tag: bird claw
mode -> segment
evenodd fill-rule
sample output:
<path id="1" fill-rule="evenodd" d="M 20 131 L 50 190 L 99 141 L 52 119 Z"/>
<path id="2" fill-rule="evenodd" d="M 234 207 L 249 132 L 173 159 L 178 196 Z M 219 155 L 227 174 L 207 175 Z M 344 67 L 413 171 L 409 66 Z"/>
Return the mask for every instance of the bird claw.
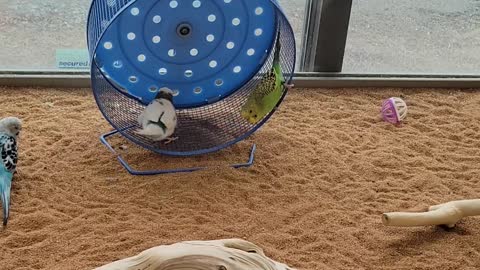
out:
<path id="1" fill-rule="evenodd" d="M 164 144 L 167 145 L 177 140 L 179 138 L 177 137 L 168 137 L 167 139 L 166 137 Z"/>
<path id="2" fill-rule="evenodd" d="M 289 84 L 285 83 L 284 85 L 287 89 L 291 90 L 290 89 L 294 88 L 294 84 Z"/>

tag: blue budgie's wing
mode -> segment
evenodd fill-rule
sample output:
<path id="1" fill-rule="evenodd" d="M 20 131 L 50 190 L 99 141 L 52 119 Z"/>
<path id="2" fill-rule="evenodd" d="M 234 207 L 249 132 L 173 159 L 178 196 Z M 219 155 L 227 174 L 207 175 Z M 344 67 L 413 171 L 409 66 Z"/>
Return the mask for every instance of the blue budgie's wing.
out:
<path id="1" fill-rule="evenodd" d="M 7 223 L 9 215 L 10 197 L 11 184 L 14 171 L 15 173 L 18 158 L 17 151 L 17 146 L 15 138 L 4 134 L 0 134 L 0 195 L 3 211 L 3 225 L 5 226 Z"/>
<path id="2" fill-rule="evenodd" d="M 2 162 L 4 166 L 9 172 L 14 173 L 16 169 L 18 159 L 17 146 L 15 138 L 12 137 L 7 135 L 0 135 L 0 159 Z"/>

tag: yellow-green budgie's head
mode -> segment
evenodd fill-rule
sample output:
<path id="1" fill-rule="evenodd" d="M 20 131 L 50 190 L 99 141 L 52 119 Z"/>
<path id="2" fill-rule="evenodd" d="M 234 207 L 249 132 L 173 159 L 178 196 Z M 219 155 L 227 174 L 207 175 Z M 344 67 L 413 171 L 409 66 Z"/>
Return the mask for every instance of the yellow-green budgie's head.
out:
<path id="1" fill-rule="evenodd" d="M 262 116 L 260 114 L 259 108 L 255 102 L 247 102 L 242 108 L 241 112 L 241 116 L 245 119 L 251 124 L 255 124 L 259 122 L 260 121 Z"/>

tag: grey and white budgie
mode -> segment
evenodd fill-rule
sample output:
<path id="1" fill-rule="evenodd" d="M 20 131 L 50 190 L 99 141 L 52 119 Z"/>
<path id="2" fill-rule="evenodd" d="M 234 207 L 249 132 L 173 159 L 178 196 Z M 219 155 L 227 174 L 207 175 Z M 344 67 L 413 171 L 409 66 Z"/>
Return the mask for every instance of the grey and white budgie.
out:
<path id="1" fill-rule="evenodd" d="M 173 134 L 177 125 L 177 117 L 175 108 L 173 104 L 173 92 L 167 88 L 161 88 L 155 98 L 138 117 L 138 122 L 142 129 L 135 130 L 137 134 L 145 136 L 155 141 L 161 141 L 165 140 L 165 145 L 177 139 L 171 137 Z"/>
<path id="2" fill-rule="evenodd" d="M 8 117 L 0 120 L 0 190 L 0 194 L 3 211 L 3 225 L 6 226 L 9 218 L 10 196 L 11 187 L 13 176 L 16 170 L 18 157 L 17 138 L 19 135 L 22 128 L 22 124 L 21 120 L 15 117 Z"/>

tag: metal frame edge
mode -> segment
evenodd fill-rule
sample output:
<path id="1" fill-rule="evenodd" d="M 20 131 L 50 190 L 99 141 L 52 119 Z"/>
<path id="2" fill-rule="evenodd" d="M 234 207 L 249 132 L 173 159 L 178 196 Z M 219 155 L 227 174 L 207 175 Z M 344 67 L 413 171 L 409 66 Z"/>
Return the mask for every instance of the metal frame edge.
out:
<path id="1" fill-rule="evenodd" d="M 356 74 L 334 73 L 308 73 L 298 72 L 294 74 L 293 83 L 296 88 L 340 88 L 381 87 L 436 88 L 480 88 L 480 75 L 462 75 L 420 74 L 411 75 L 407 74 Z M 63 72 L 39 71 L 32 72 L 24 71 L 0 71 L 0 86 L 23 87 L 67 88 L 91 88 L 91 80 L 89 72 L 77 72 L 67 71 Z"/>

